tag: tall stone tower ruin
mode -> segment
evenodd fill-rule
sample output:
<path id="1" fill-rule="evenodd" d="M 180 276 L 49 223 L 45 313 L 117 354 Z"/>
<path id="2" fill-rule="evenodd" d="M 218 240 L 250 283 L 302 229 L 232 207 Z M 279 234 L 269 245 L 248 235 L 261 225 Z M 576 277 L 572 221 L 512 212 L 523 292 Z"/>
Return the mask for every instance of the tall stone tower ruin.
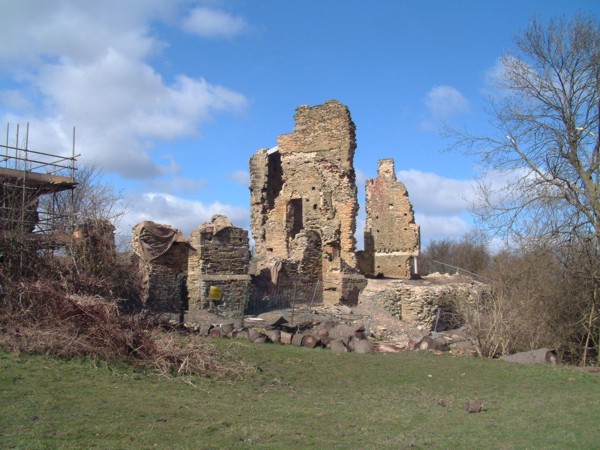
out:
<path id="1" fill-rule="evenodd" d="M 354 237 L 358 207 L 353 160 L 356 147 L 354 126 L 348 108 L 333 100 L 314 107 L 301 106 L 296 110 L 294 133 L 279 135 L 277 148 L 259 150 L 250 160 L 251 186 L 251 229 L 255 242 L 255 261 L 261 277 L 268 278 L 274 289 L 293 284 L 295 290 L 306 289 L 305 298 L 332 304 L 340 303 L 353 304 L 357 302 L 359 293 L 365 284 L 365 279 L 358 271 L 355 253 L 356 242 Z"/>
<path id="2" fill-rule="evenodd" d="M 378 178 L 366 180 L 366 221 L 364 235 L 364 252 L 360 255 L 361 269 L 365 274 L 395 278 L 412 278 L 417 273 L 416 260 L 420 252 L 420 227 L 415 223 L 413 209 L 404 184 L 397 180 L 395 172 L 393 159 L 384 159 L 379 161 Z"/>

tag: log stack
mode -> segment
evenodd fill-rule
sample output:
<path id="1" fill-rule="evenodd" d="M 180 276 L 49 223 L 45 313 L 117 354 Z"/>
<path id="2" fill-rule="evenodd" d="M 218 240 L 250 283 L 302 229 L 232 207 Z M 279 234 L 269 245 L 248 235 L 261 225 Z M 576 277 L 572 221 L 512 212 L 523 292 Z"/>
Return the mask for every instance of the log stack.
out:
<path id="1" fill-rule="evenodd" d="M 270 328 L 248 327 L 235 327 L 230 323 L 218 324 L 212 326 L 204 333 L 211 337 L 220 337 L 240 339 L 244 339 L 257 343 L 264 343 L 268 342 L 301 347 L 312 349 L 317 348 L 330 348 L 335 354 L 348 352 L 365 353 L 375 352 L 374 348 L 369 341 L 363 325 L 353 326 L 338 322 L 331 321 L 309 327 L 304 324 L 292 327 L 283 323 L 271 324 Z M 282 328 L 289 331 L 284 331 L 277 328 Z"/>

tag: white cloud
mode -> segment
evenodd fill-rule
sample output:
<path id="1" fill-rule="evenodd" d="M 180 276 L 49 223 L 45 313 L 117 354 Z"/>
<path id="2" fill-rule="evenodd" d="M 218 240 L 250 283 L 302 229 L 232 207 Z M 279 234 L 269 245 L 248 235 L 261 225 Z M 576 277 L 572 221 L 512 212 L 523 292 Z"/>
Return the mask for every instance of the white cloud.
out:
<path id="1" fill-rule="evenodd" d="M 175 75 L 173 82 L 166 82 L 150 63 L 150 57 L 165 45 L 152 34 L 150 26 L 153 22 L 176 15 L 178 3 L 165 0 L 149 2 L 144 0 L 92 2 L 77 2 L 24 0 L 4 7 L 0 19 L 0 62 L 6 72 L 21 84 L 22 89 L 0 92 L 0 114 L 3 122 L 32 122 L 32 132 L 36 127 L 43 131 L 56 130 L 56 138 L 41 134 L 36 149 L 43 151 L 71 147 L 71 127 L 77 125 L 77 152 L 81 152 L 83 161 L 91 162 L 107 172 L 115 172 L 130 178 L 148 178 L 173 173 L 172 167 L 159 165 L 154 159 L 151 151 L 158 140 L 169 140 L 197 134 L 199 126 L 218 112 L 241 112 L 247 107 L 247 100 L 243 95 L 219 85 L 212 84 L 200 77 L 193 78 L 183 74 Z M 35 102 L 38 114 L 32 115 L 31 105 Z"/>
<path id="2" fill-rule="evenodd" d="M 250 175 L 248 171 L 246 170 L 238 170 L 231 173 L 230 176 L 231 179 L 236 182 L 242 184 L 247 187 L 251 186 L 250 185 Z"/>
<path id="3" fill-rule="evenodd" d="M 425 105 L 429 113 L 429 117 L 425 118 L 419 125 L 421 129 L 428 131 L 437 131 L 440 122 L 444 122 L 454 116 L 469 112 L 470 108 L 470 103 L 458 90 L 450 86 L 441 85 L 433 88 L 426 94 L 425 101 Z"/>
<path id="4" fill-rule="evenodd" d="M 500 99 L 507 96 L 510 93 L 501 87 L 505 83 L 506 77 L 506 73 L 502 58 L 498 58 L 493 66 L 486 71 L 484 75 L 484 82 L 481 91 L 482 94 L 488 97 Z"/>
<path id="5" fill-rule="evenodd" d="M 440 239 L 458 239 L 473 228 L 469 217 L 469 209 L 474 201 L 477 183 L 475 179 L 468 179 L 464 180 L 444 177 L 433 173 L 411 169 L 397 171 L 397 179 L 404 183 L 409 193 L 409 197 L 415 211 L 415 222 L 421 226 L 422 245 L 426 246 L 431 240 Z"/>
<path id="6" fill-rule="evenodd" d="M 211 218 L 215 214 L 223 214 L 229 217 L 235 225 L 245 229 L 249 229 L 249 210 L 235 206 L 215 202 L 208 204 L 195 200 L 191 200 L 164 193 L 145 193 L 138 196 L 131 195 L 124 199 L 125 204 L 135 204 L 135 210 L 127 212 L 119 224 L 118 233 L 124 236 L 131 236 L 131 228 L 141 221 L 150 220 L 158 223 L 170 225 L 179 229 L 187 236 L 196 228 Z"/>
<path id="7" fill-rule="evenodd" d="M 16 2 L 4 2 L 0 19 L 0 63 L 10 62 L 12 66 L 20 67 L 24 64 L 28 64 L 51 60 L 68 60 L 73 63 L 86 63 L 100 57 L 109 48 L 118 49 L 136 59 L 142 58 L 160 43 L 148 33 L 148 26 L 151 20 L 168 18 L 175 13 L 181 1 L 173 0 L 129 0 L 125 2 L 117 0 L 67 2 L 63 0 L 20 0 Z"/>
<path id="8" fill-rule="evenodd" d="M 397 177 L 406 187 L 409 193 L 410 200 L 416 210 L 424 214 L 432 215 L 457 214 L 467 212 L 471 203 L 474 199 L 474 191 L 476 184 L 474 179 L 463 180 L 443 177 L 433 173 L 420 171 L 413 169 L 408 170 L 402 170 L 397 172 Z"/>
<path id="9" fill-rule="evenodd" d="M 357 250 L 364 250 L 364 230 L 366 223 L 366 213 L 363 208 L 360 208 L 357 216 L 356 223 L 356 230 L 355 235 L 356 241 L 356 246 Z"/>
<path id="10" fill-rule="evenodd" d="M 231 37 L 239 34 L 245 31 L 248 27 L 247 23 L 241 16 L 235 16 L 221 10 L 198 7 L 191 11 L 188 17 L 182 22 L 182 29 L 188 33 L 210 38 Z"/>
<path id="11" fill-rule="evenodd" d="M 456 239 L 461 237 L 473 227 L 472 223 L 471 208 L 476 208 L 477 204 L 482 201 L 480 194 L 481 187 L 485 185 L 492 198 L 500 200 L 506 197 L 509 187 L 528 174 L 522 170 L 501 171 L 493 170 L 481 173 L 477 178 L 463 180 L 443 177 L 437 174 L 410 169 L 396 172 L 398 180 L 404 183 L 409 193 L 409 198 L 415 210 L 415 222 L 421 226 L 421 233 L 423 245 L 434 239 Z"/>
<path id="12" fill-rule="evenodd" d="M 464 113 L 469 111 L 470 107 L 468 100 L 456 89 L 450 86 L 438 86 L 431 89 L 426 95 L 425 104 L 432 116 L 437 119 L 444 119 L 459 114 Z"/>
<path id="13" fill-rule="evenodd" d="M 29 112 L 33 110 L 34 106 L 30 100 L 18 90 L 11 89 L 9 90 L 0 91 L 0 104 L 4 105 L 8 110 L 24 111 Z"/>
<path id="14" fill-rule="evenodd" d="M 423 247 L 431 240 L 444 239 L 458 239 L 473 228 L 465 219 L 457 215 L 440 216 L 415 213 L 415 222 L 420 225 L 421 231 L 421 236 Z"/>
<path id="15" fill-rule="evenodd" d="M 173 193 L 178 193 L 188 195 L 196 195 L 201 191 L 206 188 L 207 184 L 206 180 L 197 180 L 178 176 L 174 176 L 165 180 L 159 179 L 152 180 L 146 184 L 149 188 L 155 191 Z"/>

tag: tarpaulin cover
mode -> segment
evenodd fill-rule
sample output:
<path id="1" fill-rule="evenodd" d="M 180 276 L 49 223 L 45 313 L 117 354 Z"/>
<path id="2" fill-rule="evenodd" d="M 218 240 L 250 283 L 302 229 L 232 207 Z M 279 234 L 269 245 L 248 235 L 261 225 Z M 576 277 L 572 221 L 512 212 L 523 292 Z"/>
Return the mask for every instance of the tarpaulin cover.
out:
<path id="1" fill-rule="evenodd" d="M 139 244 L 141 255 L 146 261 L 150 261 L 159 257 L 167 252 L 175 242 L 188 243 L 187 239 L 183 235 L 179 230 L 163 225 L 157 224 L 151 221 L 144 221 L 137 225 L 134 230 Z"/>

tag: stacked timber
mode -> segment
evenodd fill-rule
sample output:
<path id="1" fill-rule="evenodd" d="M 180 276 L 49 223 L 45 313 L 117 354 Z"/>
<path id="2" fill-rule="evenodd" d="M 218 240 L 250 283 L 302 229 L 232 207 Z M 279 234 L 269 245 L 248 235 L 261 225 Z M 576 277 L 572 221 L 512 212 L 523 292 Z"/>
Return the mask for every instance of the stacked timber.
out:
<path id="1" fill-rule="evenodd" d="M 231 323 L 226 323 L 214 325 L 203 331 L 208 336 L 241 339 L 245 339 L 257 343 L 264 343 L 268 342 L 314 349 L 315 348 L 329 348 L 335 353 L 345 353 L 349 352 L 362 353 L 374 352 L 374 348 L 367 338 L 364 326 L 360 325 L 351 325 L 335 322 L 325 322 L 300 331 L 303 326 L 289 327 L 281 323 L 277 325 L 284 329 L 237 326 Z"/>

